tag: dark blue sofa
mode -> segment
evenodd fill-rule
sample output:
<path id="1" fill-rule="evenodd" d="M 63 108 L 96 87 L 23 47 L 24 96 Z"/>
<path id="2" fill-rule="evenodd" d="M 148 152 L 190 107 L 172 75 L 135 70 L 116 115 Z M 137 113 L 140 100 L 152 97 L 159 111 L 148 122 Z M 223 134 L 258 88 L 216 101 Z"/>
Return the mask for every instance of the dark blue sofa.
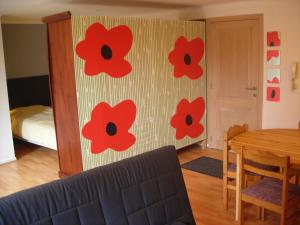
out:
<path id="1" fill-rule="evenodd" d="M 189 225 L 195 225 L 182 174 L 178 159 L 175 150 L 173 146 L 168 146 L 105 166 L 100 167 L 69 177 L 7 196 L 0 199 L 0 225 L 176 225 L 184 224 Z"/>

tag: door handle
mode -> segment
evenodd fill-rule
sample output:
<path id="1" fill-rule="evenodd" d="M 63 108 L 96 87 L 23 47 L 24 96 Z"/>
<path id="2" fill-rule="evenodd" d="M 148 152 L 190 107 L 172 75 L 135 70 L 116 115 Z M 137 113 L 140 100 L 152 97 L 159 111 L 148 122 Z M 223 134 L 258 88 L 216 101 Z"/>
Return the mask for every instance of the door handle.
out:
<path id="1" fill-rule="evenodd" d="M 258 89 L 254 86 L 252 87 L 248 87 L 244 88 L 247 90 L 252 91 L 254 91 Z"/>

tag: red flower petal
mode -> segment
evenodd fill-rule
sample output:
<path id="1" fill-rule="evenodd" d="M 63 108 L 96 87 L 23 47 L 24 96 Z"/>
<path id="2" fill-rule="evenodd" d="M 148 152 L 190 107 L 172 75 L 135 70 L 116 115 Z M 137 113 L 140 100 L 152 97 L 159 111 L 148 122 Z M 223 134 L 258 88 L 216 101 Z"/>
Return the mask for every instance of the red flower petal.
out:
<path id="1" fill-rule="evenodd" d="M 192 138 L 195 138 L 202 134 L 204 130 L 204 128 L 200 121 L 204 114 L 205 110 L 205 103 L 204 98 L 200 97 L 189 103 L 187 99 L 182 99 L 178 104 L 176 109 L 176 113 L 172 118 L 170 122 L 172 127 L 176 128 L 176 139 L 179 140 L 186 136 L 188 136 Z"/>
<path id="2" fill-rule="evenodd" d="M 104 151 L 109 148 L 118 151 L 123 151 L 127 149 L 135 143 L 135 136 L 128 131 L 132 125 L 135 119 L 136 115 L 136 107 L 134 103 L 130 100 L 126 100 L 113 107 L 104 102 L 97 105 L 93 110 L 91 114 L 91 120 L 85 124 L 82 130 L 82 135 L 87 139 L 91 140 L 91 153 L 99 153 Z"/>
<path id="3" fill-rule="evenodd" d="M 130 64 L 124 58 L 129 51 L 132 45 L 132 40 L 133 38 L 131 30 L 127 26 L 121 25 L 108 30 L 102 25 L 98 23 L 94 23 L 88 28 L 86 32 L 85 39 L 77 44 L 76 48 L 76 52 L 79 57 L 85 60 L 84 71 L 86 75 L 92 76 L 104 72 L 113 77 L 122 77 L 129 73 L 132 69 Z"/>
<path id="4" fill-rule="evenodd" d="M 176 129 L 176 139 L 179 140 L 185 137 L 186 135 L 187 137 L 188 132 L 186 128 L 188 127 L 184 126 L 182 127 L 180 128 L 182 129 Z"/>
<path id="5" fill-rule="evenodd" d="M 127 149 L 134 144 L 136 139 L 134 135 L 130 133 L 127 132 L 122 135 L 121 136 L 117 141 L 113 141 L 112 139 L 110 147 L 111 148 L 117 151 L 123 151 Z"/>
<path id="6" fill-rule="evenodd" d="M 190 106 L 189 109 L 190 113 L 195 121 L 200 121 L 204 114 L 205 110 L 205 100 L 201 97 L 198 98 L 191 102 L 189 106 Z"/>
<path id="7" fill-rule="evenodd" d="M 202 59 L 204 52 L 204 44 L 203 40 L 199 38 L 197 38 L 193 39 L 190 43 L 189 48 L 189 52 L 192 56 L 193 60 L 196 60 L 194 61 L 198 62 Z"/>
<path id="8" fill-rule="evenodd" d="M 174 77 L 181 77 L 185 75 L 189 77 L 191 79 L 196 79 L 200 77 L 203 73 L 201 66 L 199 66 L 200 60 L 202 59 L 204 52 L 204 43 L 202 39 L 198 38 L 193 39 L 192 41 L 188 42 L 185 37 L 179 37 L 175 43 L 175 47 L 169 54 L 168 58 L 171 64 L 174 65 Z"/>
<path id="9" fill-rule="evenodd" d="M 106 62 L 106 65 L 105 72 L 109 74 L 113 77 L 115 78 L 119 78 L 124 76 L 129 73 L 132 69 L 131 64 L 129 64 L 127 60 L 122 59 L 118 61 L 117 60 L 109 62 Z M 116 66 L 117 65 L 119 66 Z"/>
<path id="10" fill-rule="evenodd" d="M 178 38 L 175 43 L 175 47 L 174 51 L 175 51 L 182 53 L 186 53 L 184 52 L 188 49 L 186 48 L 189 48 L 189 43 L 185 37 L 182 36 Z"/>
<path id="11" fill-rule="evenodd" d="M 168 58 L 171 63 L 171 64 L 176 65 L 177 63 L 177 67 L 174 67 L 174 71 L 177 68 L 182 67 L 185 65 L 183 60 L 184 56 L 186 53 L 189 46 L 187 41 L 184 37 L 179 37 L 175 43 L 175 49 L 169 53 L 169 54 Z M 180 71 L 181 73 L 181 70 Z"/>
<path id="12" fill-rule="evenodd" d="M 97 140 L 96 137 L 92 139 L 96 140 L 94 141 L 92 141 L 91 144 L 91 151 L 93 154 L 97 154 L 102 152 L 107 149 L 107 146 L 105 142 L 104 141 L 100 141 L 100 137 L 99 136 Z"/>
<path id="13" fill-rule="evenodd" d="M 194 124 L 192 128 L 191 126 L 191 129 L 188 130 L 187 135 L 192 138 L 196 138 L 196 137 L 200 136 L 201 132 L 202 134 L 204 130 L 204 128 L 202 124 Z"/>
<path id="14" fill-rule="evenodd" d="M 202 66 L 196 65 L 192 66 L 191 66 L 187 68 L 186 67 L 186 71 L 189 75 L 189 78 L 193 80 L 197 79 L 198 78 L 203 74 L 203 69 L 200 67 Z"/>
<path id="15" fill-rule="evenodd" d="M 102 102 L 100 103 L 93 109 L 92 114 L 92 118 L 94 118 L 98 120 L 104 120 L 104 121 L 109 117 L 109 113 L 112 111 L 112 107 L 108 104 L 106 102 Z"/>
<path id="16" fill-rule="evenodd" d="M 108 34 L 108 39 L 109 43 L 111 43 L 114 51 L 116 52 L 117 56 L 124 57 L 129 51 L 132 45 L 133 40 L 133 36 L 131 31 L 130 30 L 127 26 L 121 25 L 122 26 L 118 26 L 111 29 Z"/>
<path id="17" fill-rule="evenodd" d="M 90 40 L 88 41 L 93 42 L 96 44 L 103 41 L 100 38 L 99 40 L 99 36 L 106 36 L 108 33 L 107 29 L 101 24 L 99 23 L 95 23 L 91 25 L 90 25 L 86 31 L 86 40 Z"/>
<path id="18" fill-rule="evenodd" d="M 136 106 L 132 100 L 124 100 L 124 101 L 118 104 L 114 107 L 114 115 L 116 123 L 123 128 L 125 129 L 123 130 L 128 130 L 132 125 L 135 119 L 136 115 Z M 125 119 L 123 118 L 126 117 Z"/>

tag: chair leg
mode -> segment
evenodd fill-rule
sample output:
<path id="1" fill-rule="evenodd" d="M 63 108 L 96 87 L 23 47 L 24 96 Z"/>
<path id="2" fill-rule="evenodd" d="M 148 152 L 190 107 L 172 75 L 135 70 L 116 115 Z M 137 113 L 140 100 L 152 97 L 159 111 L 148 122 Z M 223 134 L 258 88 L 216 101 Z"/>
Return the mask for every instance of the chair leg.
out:
<path id="1" fill-rule="evenodd" d="M 256 218 L 260 220 L 261 218 L 261 212 L 262 208 L 258 206 L 255 206 L 256 210 Z"/>
<path id="2" fill-rule="evenodd" d="M 227 181 L 227 177 L 224 177 L 223 180 L 223 201 L 224 209 L 226 209 L 227 211 L 228 207 L 228 194 Z"/>
<path id="3" fill-rule="evenodd" d="M 260 221 L 265 221 L 265 209 L 261 207 L 257 206 L 256 207 L 256 215 L 257 219 L 262 220 Z"/>
<path id="4" fill-rule="evenodd" d="M 246 187 L 248 187 L 248 182 L 247 178 L 242 182 L 244 182 L 243 186 Z"/>
<path id="5" fill-rule="evenodd" d="M 281 215 L 281 220 L 280 225 L 286 225 L 286 212 L 284 209 Z"/>
<path id="6" fill-rule="evenodd" d="M 244 223 L 244 206 L 243 201 L 241 201 L 240 210 L 239 214 L 240 212 L 239 222 L 238 220 L 239 225 L 243 225 Z"/>
<path id="7" fill-rule="evenodd" d="M 226 209 L 227 211 L 228 207 L 228 190 L 226 186 L 223 191 L 223 201 L 224 209 Z"/>
<path id="8" fill-rule="evenodd" d="M 265 216 L 266 210 L 263 208 L 261 208 L 261 221 L 265 221 Z"/>

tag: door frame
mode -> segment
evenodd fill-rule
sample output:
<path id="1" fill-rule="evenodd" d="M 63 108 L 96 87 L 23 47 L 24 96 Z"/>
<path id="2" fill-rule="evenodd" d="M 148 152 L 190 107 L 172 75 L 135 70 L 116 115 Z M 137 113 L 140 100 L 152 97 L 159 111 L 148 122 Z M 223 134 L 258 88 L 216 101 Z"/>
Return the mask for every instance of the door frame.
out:
<path id="1" fill-rule="evenodd" d="M 257 128 L 260 129 L 262 128 L 262 110 L 263 106 L 264 74 L 264 41 L 263 14 L 252 14 L 250 15 L 246 15 L 230 16 L 210 18 L 206 19 L 206 50 L 209 49 L 209 45 L 214 44 L 209 42 L 208 27 L 212 25 L 213 23 L 218 22 L 234 21 L 247 20 L 258 20 L 259 32 L 259 52 L 258 65 L 259 69 L 258 80 L 258 93 L 257 100 L 258 98 L 257 119 Z M 206 55 L 207 85 L 207 133 L 208 135 L 207 146 L 210 142 L 211 136 L 214 134 L 209 131 L 212 130 L 211 122 L 217 118 L 211 118 L 209 111 L 213 102 L 210 102 L 211 96 L 212 95 L 211 90 L 209 87 L 211 84 L 211 77 L 209 76 L 210 72 L 209 72 L 211 67 L 210 62 L 209 52 L 206 51 Z"/>

